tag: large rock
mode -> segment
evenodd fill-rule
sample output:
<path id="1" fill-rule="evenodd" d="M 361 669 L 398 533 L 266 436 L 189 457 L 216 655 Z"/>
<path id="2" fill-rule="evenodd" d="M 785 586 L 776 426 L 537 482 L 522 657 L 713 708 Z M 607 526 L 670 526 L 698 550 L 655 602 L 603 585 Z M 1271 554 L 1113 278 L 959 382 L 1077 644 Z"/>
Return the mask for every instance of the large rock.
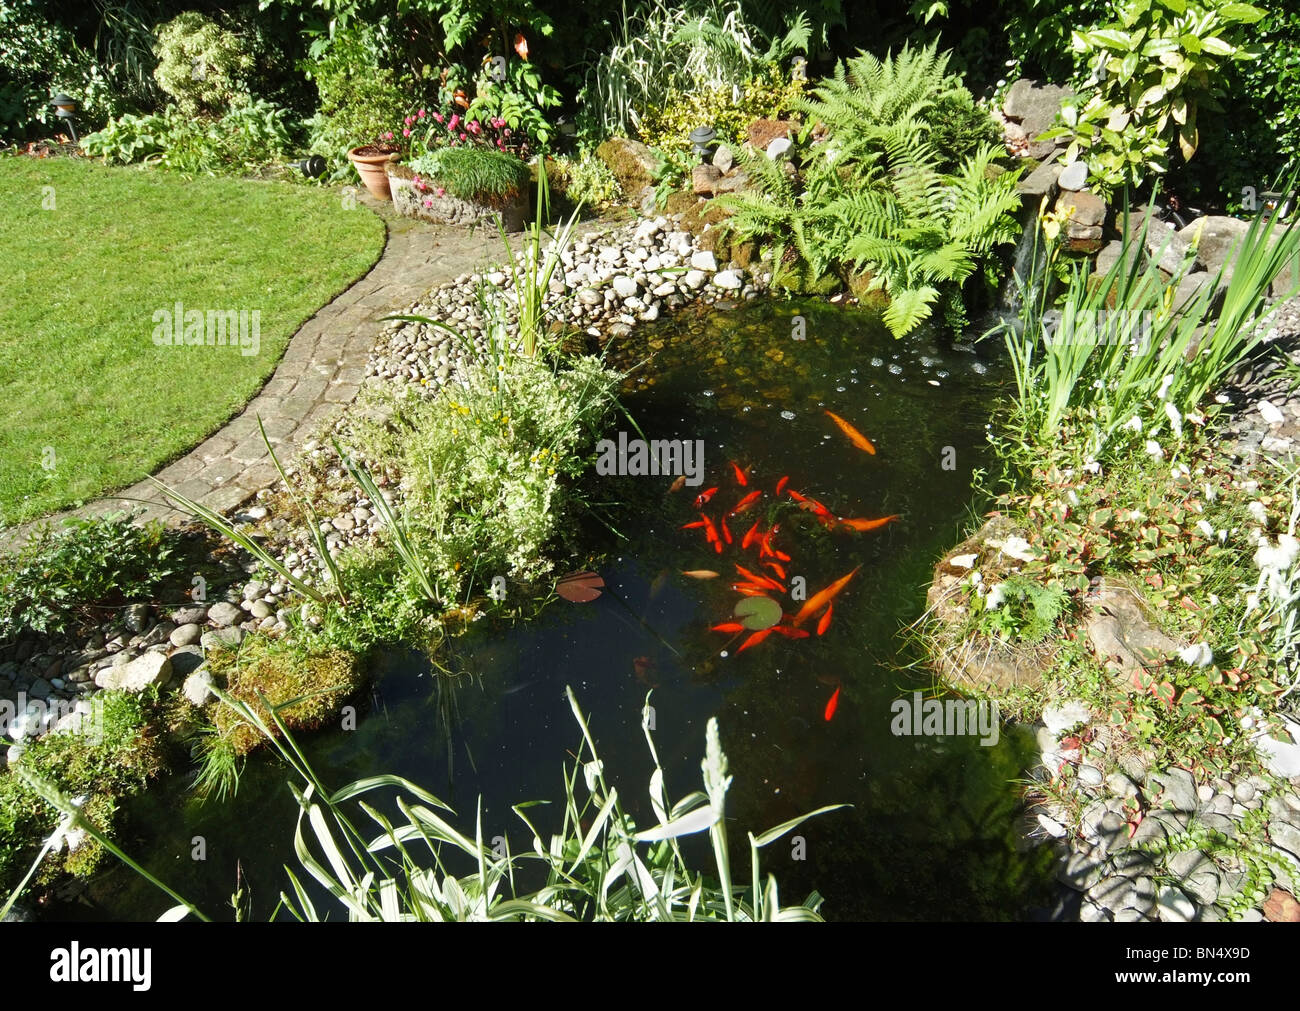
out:
<path id="1" fill-rule="evenodd" d="M 208 612 L 208 619 L 218 628 L 224 628 L 233 624 L 242 619 L 242 613 L 239 608 L 227 602 L 220 602 L 212 606 Z"/>
<path id="2" fill-rule="evenodd" d="M 1249 228 L 1249 222 L 1227 216 L 1207 215 L 1192 222 L 1177 233 L 1179 238 L 1188 245 L 1195 245 L 1198 265 L 1213 273 L 1226 263 L 1235 246 L 1239 243 Z"/>
<path id="3" fill-rule="evenodd" d="M 187 701 L 194 706 L 201 706 L 205 704 L 211 695 L 210 689 L 214 682 L 213 676 L 207 668 L 200 668 L 189 675 L 183 685 L 182 692 Z"/>
<path id="4" fill-rule="evenodd" d="M 653 195 L 657 159 L 649 147 L 639 142 L 625 138 L 613 138 L 602 143 L 596 150 L 596 154 L 611 170 L 629 199 L 639 204 L 648 190 Z"/>
<path id="5" fill-rule="evenodd" d="M 1177 231 L 1158 222 L 1152 222 L 1151 228 L 1147 229 L 1145 247 L 1149 257 L 1156 261 L 1159 268 L 1168 274 L 1173 275 L 1183 270 L 1190 250 L 1187 240 L 1181 238 Z"/>
<path id="6" fill-rule="evenodd" d="M 1029 141 L 1029 156 L 1038 159 L 1049 158 L 1058 147 L 1065 146 L 1063 137 L 1060 141 L 1038 141 L 1037 136 L 1055 125 L 1062 100 L 1075 94 L 1071 88 L 1051 85 L 1043 85 L 1029 79 L 1020 79 L 1011 86 L 1004 101 L 1003 111 L 1007 118 L 1019 123 Z"/>
<path id="7" fill-rule="evenodd" d="M 167 656 L 159 652 L 148 652 L 125 664 L 111 666 L 103 669 L 96 675 L 95 682 L 100 688 L 138 692 L 152 685 L 163 686 L 170 680 L 172 675 L 172 664 Z"/>
<path id="8" fill-rule="evenodd" d="M 716 188 L 723 177 L 722 171 L 713 164 L 697 164 L 692 170 L 692 190 L 697 195 L 710 196 L 715 192 Z"/>
<path id="9" fill-rule="evenodd" d="M 1162 632 L 1154 622 L 1148 618 L 1138 593 L 1116 582 L 1103 578 L 1094 591 L 1086 598 L 1083 619 L 1084 630 L 1096 656 L 1112 672 L 1124 679 L 1128 687 L 1133 688 L 1130 680 L 1135 670 L 1149 666 L 1157 667 L 1186 646 Z"/>
<path id="10" fill-rule="evenodd" d="M 779 138 L 788 138 L 794 131 L 795 125 L 791 120 L 757 119 L 749 124 L 747 131 L 747 141 L 755 151 L 766 151 L 773 140 Z"/>
<path id="11" fill-rule="evenodd" d="M 1017 190 L 1023 197 L 1036 203 L 1044 197 L 1050 197 L 1057 191 L 1057 182 L 1063 167 L 1053 159 L 1041 163 L 1030 173 L 1017 183 Z"/>

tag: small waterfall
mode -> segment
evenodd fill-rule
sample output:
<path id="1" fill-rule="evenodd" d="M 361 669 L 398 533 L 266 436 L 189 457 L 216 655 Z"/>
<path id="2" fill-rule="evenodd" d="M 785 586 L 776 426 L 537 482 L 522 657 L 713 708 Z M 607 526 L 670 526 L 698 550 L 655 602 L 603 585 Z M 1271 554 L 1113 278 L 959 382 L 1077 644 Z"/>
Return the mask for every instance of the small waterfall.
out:
<path id="1" fill-rule="evenodd" d="M 1022 232 L 1014 251 L 1011 274 L 1003 281 L 999 294 L 999 307 L 1017 314 L 1021 307 L 1021 285 L 1028 285 L 1033 291 L 1044 281 L 1046 269 L 1046 249 L 1041 236 L 1037 215 L 1037 208 L 1026 202 L 1021 212 Z"/>

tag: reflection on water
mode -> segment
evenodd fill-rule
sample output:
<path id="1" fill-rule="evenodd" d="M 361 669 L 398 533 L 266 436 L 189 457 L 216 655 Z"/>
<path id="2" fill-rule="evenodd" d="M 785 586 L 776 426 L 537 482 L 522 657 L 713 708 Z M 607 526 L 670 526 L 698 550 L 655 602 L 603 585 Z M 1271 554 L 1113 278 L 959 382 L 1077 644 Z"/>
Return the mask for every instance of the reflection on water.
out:
<path id="1" fill-rule="evenodd" d="M 981 465 L 992 378 L 972 352 L 894 339 L 870 317 L 811 303 L 755 303 L 642 327 L 611 352 L 618 365 L 636 365 L 625 402 L 647 439 L 704 440 L 704 486 L 670 493 L 671 477 L 594 477 L 597 500 L 618 504 L 607 516 L 626 539 L 609 541 L 599 566 L 607 591 L 591 604 L 555 603 L 530 622 L 509 626 L 483 620 L 457 646 L 459 679 L 435 679 L 421 657 L 391 654 L 380 663 L 373 697 L 355 732 L 323 732 L 303 741 L 323 780 L 334 786 L 381 770 L 408 776 L 451 804 L 469 829 L 480 794 L 485 838 L 504 835 L 516 851 L 531 839 L 509 806 L 521 800 L 563 797 L 562 768 L 580 738 L 562 692 L 571 683 L 589 718 L 609 777 L 634 818 L 652 820 L 646 787 L 651 766 L 640 728 L 641 705 L 651 691 L 657 743 L 673 798 L 699 788 L 705 722 L 716 714 L 734 777 L 730 803 L 735 863 L 748 867 L 744 830 L 760 831 L 823 804 L 850 803 L 763 851 L 764 868 L 777 874 L 788 902 L 819 889 L 828 919 L 982 919 L 1019 917 L 1041 899 L 1048 854 L 1016 852 L 1017 788 L 1033 743 L 1007 733 L 991 748 L 972 737 L 893 736 L 891 703 L 931 684 L 925 673 L 911 668 L 900 629 L 921 614 L 932 562 L 951 541 L 969 503 L 971 471 Z M 168 882 L 218 916 L 233 890 L 237 860 L 252 891 L 255 918 L 270 916 L 291 865 L 294 806 L 280 767 L 265 757 L 250 764 L 235 800 L 202 808 L 173 789 L 156 789 L 134 805 L 124 843 Z M 720 555 L 695 528 L 694 497 L 715 485 L 714 520 L 752 488 L 766 494 L 733 525 L 731 535 L 779 523 L 786 586 L 801 576 L 810 595 L 861 565 L 837 597 L 826 634 L 797 639 L 774 634 L 744 652 L 710 626 L 735 620 L 734 564 L 756 558 L 733 543 Z M 169 903 L 115 869 L 96 881 L 85 904 L 57 911 L 67 916 L 152 918 Z M 839 517 L 901 517 L 863 534 L 821 522 L 816 512 L 770 494 L 781 477 Z M 839 415 L 872 443 L 874 456 L 855 446 L 824 412 Z M 197 836 L 205 838 L 206 861 L 191 860 Z M 731 461 L 743 467 L 751 486 L 739 489 Z M 717 579 L 688 579 L 681 572 L 718 570 Z M 824 716 L 838 687 L 833 719 Z"/>

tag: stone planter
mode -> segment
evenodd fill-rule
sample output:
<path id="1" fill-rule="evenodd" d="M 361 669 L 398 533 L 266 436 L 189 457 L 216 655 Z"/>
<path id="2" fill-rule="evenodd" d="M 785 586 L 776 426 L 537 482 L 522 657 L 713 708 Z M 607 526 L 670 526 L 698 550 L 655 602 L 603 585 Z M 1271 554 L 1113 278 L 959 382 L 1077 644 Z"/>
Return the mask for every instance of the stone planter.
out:
<path id="1" fill-rule="evenodd" d="M 527 191 L 522 192 L 514 204 L 500 208 L 484 203 L 464 200 L 447 193 L 437 196 L 438 182 L 434 179 L 427 180 L 427 188 L 422 192 L 415 187 L 412 170 L 405 166 L 391 163 L 387 166 L 389 187 L 395 207 L 401 215 L 431 222 L 458 225 L 481 223 L 494 224 L 497 213 L 501 215 L 506 231 L 519 232 L 530 217 L 530 201 Z"/>

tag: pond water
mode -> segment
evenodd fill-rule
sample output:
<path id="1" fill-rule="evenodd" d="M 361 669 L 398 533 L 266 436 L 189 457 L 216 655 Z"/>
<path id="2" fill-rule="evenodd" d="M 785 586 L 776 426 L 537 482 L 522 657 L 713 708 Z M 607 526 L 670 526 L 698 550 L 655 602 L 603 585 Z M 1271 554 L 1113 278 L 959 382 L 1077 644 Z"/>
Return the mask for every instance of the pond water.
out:
<path id="1" fill-rule="evenodd" d="M 873 317 L 820 304 L 759 302 L 683 314 L 624 338 L 612 358 L 635 370 L 624 403 L 648 438 L 704 441 L 704 483 L 671 493 L 671 477 L 630 476 L 593 479 L 597 498 L 611 504 L 605 516 L 625 539 L 593 534 L 590 564 L 604 576 L 609 591 L 588 605 L 557 600 L 527 622 L 481 622 L 455 646 L 464 677 L 436 679 L 418 654 L 385 657 L 357 729 L 304 736 L 301 741 L 323 780 L 333 787 L 378 771 L 403 774 L 451 803 L 469 833 L 480 794 L 485 837 L 506 835 L 516 852 L 531 838 L 509 805 L 528 799 L 563 799 L 562 770 L 581 739 L 562 691 L 571 684 L 591 724 L 610 781 L 640 824 L 653 822 L 646 786 L 651 766 L 640 728 L 641 706 L 652 689 L 656 740 L 673 800 L 699 788 L 706 720 L 716 715 L 735 780 L 728 801 L 735 866 L 747 880 L 746 836 L 824 804 L 853 804 L 803 825 L 801 853 L 789 837 L 763 851 L 764 870 L 776 873 L 786 903 L 820 890 L 827 919 L 972 920 L 1020 918 L 1049 901 L 1050 853 L 1018 849 L 1018 781 L 1034 758 L 1032 740 L 1005 732 L 989 747 L 976 736 L 895 736 L 895 702 L 934 688 L 899 632 L 922 613 L 931 567 L 958 532 L 970 506 L 971 470 L 986 464 L 984 429 L 999 377 L 970 351 L 893 339 Z M 228 917 L 237 863 L 252 894 L 254 920 L 271 915 L 291 865 L 294 807 L 281 767 L 264 756 L 249 763 L 235 799 L 200 806 L 177 778 L 133 802 L 122 838 L 125 849 L 211 915 Z M 740 653 L 741 639 L 709 628 L 733 619 L 735 564 L 758 568 L 756 550 L 740 551 L 740 540 L 754 522 L 781 525 L 771 544 L 790 555 L 785 576 L 805 578 L 808 596 L 861 566 L 837 598 L 825 634 L 796 639 L 775 635 Z M 80 901 L 50 912 L 60 918 L 152 919 L 171 903 L 128 872 L 114 866 L 98 877 Z M 718 487 L 706 510 L 716 519 L 754 488 L 765 492 L 755 507 L 729 521 L 734 543 L 719 555 L 691 523 L 697 493 Z M 871 532 L 827 531 L 815 514 L 771 493 L 779 477 L 841 517 L 901 517 Z M 853 446 L 824 412 L 835 412 L 871 440 L 875 456 Z M 721 578 L 696 581 L 681 572 L 716 569 Z M 730 460 L 747 469 L 749 485 L 739 488 Z M 206 860 L 194 861 L 194 838 L 203 837 Z M 828 722 L 825 709 L 838 687 L 838 705 Z M 803 606 L 784 597 L 788 614 Z"/>

